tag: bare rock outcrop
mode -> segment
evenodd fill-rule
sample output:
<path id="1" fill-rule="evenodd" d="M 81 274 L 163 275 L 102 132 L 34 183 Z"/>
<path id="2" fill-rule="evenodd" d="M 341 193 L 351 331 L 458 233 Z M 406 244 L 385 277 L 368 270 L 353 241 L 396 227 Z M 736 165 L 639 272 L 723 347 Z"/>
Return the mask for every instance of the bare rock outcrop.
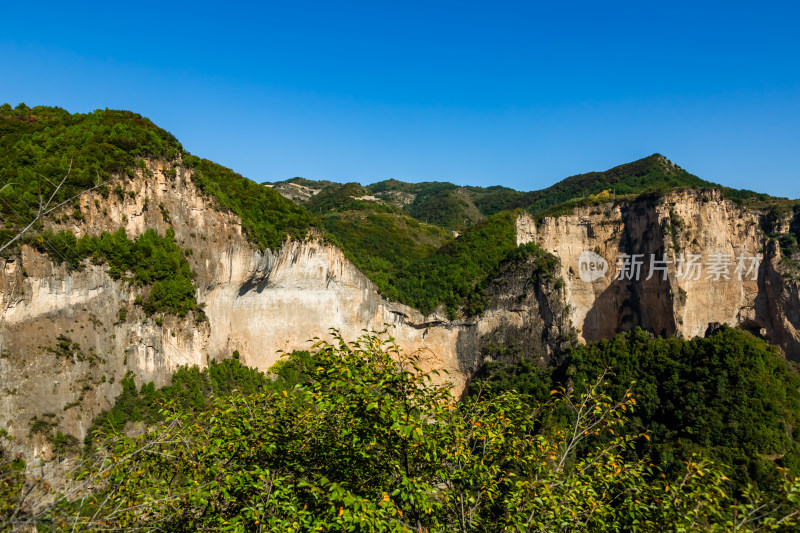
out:
<path id="1" fill-rule="evenodd" d="M 366 329 L 387 329 L 404 351 L 420 353 L 424 367 L 447 372 L 443 377 L 461 391 L 481 364 L 489 358 L 536 359 L 545 363 L 576 338 L 593 341 L 639 325 L 657 334 L 702 335 L 712 322 L 740 325 L 779 345 L 789 357 L 800 358 L 800 301 L 797 282 L 787 278 L 778 246 L 764 237 L 758 213 L 742 209 L 715 190 L 674 191 L 665 195 L 577 208 L 573 214 L 536 222 L 525 214 L 517 218 L 517 245 L 535 242 L 559 258 L 545 271 L 537 255 L 502 265 L 486 288 L 484 313 L 451 321 L 437 312 L 426 316 L 409 307 L 384 300 L 370 281 L 337 248 L 315 234 L 302 242 L 287 240 L 280 249 L 261 251 L 253 247 L 242 231 L 241 221 L 197 189 L 188 168 L 152 161 L 112 194 L 88 193 L 80 197 L 81 220 L 64 216 L 53 228 L 94 235 L 124 227 L 131 238 L 150 228 L 174 229 L 177 242 L 192 251 L 187 257 L 196 275 L 197 299 L 204 307 L 205 316 L 149 318 L 134 303 L 142 288 L 110 277 L 105 266 L 89 264 L 77 272 L 52 263 L 48 257 L 25 245 L 17 256 L 0 260 L 0 427 L 24 441 L 38 438 L 28 434 L 35 420 L 45 417 L 60 430 L 82 440 L 94 417 L 111 406 L 122 389 L 121 380 L 131 372 L 137 383 L 165 384 L 180 365 L 204 365 L 238 350 L 244 363 L 267 371 L 285 351 L 308 348 L 310 338 L 330 339 L 330 328 L 337 328 L 345 338 L 354 339 Z M 707 259 L 714 255 L 731 257 L 728 274 L 715 277 L 678 275 L 678 258 L 693 255 Z M 639 275 L 620 278 L 617 266 L 621 257 L 642 259 Z M 760 257 L 758 269 L 739 277 L 735 257 Z M 663 270 L 649 271 L 651 258 L 667 261 Z M 597 268 L 590 276 L 581 267 L 589 261 Z"/>
<path id="2" fill-rule="evenodd" d="M 424 368 L 445 371 L 441 376 L 461 391 L 489 349 L 523 332 L 533 340 L 527 343 L 526 354 L 555 342 L 569 323 L 564 314 L 547 306 L 556 305 L 545 285 L 532 278 L 535 264 L 523 265 L 492 286 L 488 308 L 482 316 L 452 321 L 436 313 L 426 316 L 409 307 L 384 300 L 370 281 L 336 247 L 313 235 L 302 242 L 287 240 L 279 250 L 258 251 L 246 239 L 239 220 L 197 189 L 188 169 L 152 161 L 133 178 L 119 181 L 121 189 L 105 197 L 98 193 L 87 193 L 80 198 L 81 220 L 65 217 L 52 227 L 84 235 L 124 228 L 132 239 L 152 227 L 162 233 L 173 227 L 177 241 L 192 252 L 187 257 L 196 275 L 197 298 L 206 316 L 148 318 L 134 302 L 143 289 L 109 276 L 105 266 L 86 264 L 80 271 L 69 271 L 28 246 L 0 266 L 0 426 L 24 441 L 36 418 L 48 414 L 55 427 L 82 440 L 94 417 L 111 406 L 122 390 L 121 380 L 131 372 L 138 386 L 151 380 L 158 386 L 169 383 L 171 373 L 181 365 L 205 365 L 211 359 L 225 358 L 238 349 L 243 363 L 267 371 L 284 352 L 309 348 L 311 338 L 331 339 L 330 327 L 338 329 L 345 338 L 354 339 L 366 329 L 387 331 L 404 351 L 419 353 Z"/>
<path id="3" fill-rule="evenodd" d="M 762 214 L 739 206 L 714 189 L 674 191 L 633 200 L 576 208 L 571 215 L 544 219 L 536 231 L 536 242 L 561 259 L 561 276 L 566 283 L 565 294 L 571 317 L 583 340 L 597 340 L 639 326 L 659 335 L 680 335 L 688 338 L 704 334 L 710 323 L 724 323 L 745 328 L 777 345 L 792 359 L 800 359 L 798 335 L 800 301 L 796 283 L 787 278 L 776 243 L 766 238 L 760 226 Z M 594 257 L 607 268 L 604 275 L 591 277 L 588 257 Z"/>

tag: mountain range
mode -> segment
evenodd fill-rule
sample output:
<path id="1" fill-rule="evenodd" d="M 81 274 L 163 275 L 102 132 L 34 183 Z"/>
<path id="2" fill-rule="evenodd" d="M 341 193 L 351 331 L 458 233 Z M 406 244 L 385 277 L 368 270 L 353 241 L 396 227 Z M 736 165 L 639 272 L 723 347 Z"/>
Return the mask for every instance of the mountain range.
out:
<path id="1" fill-rule="evenodd" d="M 537 391 L 555 381 L 572 386 L 586 369 L 624 344 L 630 349 L 614 363 L 628 368 L 634 353 L 655 358 L 664 353 L 705 354 L 690 369 L 711 367 L 716 339 L 749 347 L 767 362 L 751 370 L 772 375 L 736 379 L 738 383 L 774 380 L 749 396 L 777 394 L 747 412 L 748 421 L 783 412 L 764 431 L 777 437 L 737 459 L 752 479 L 759 479 L 763 461 L 783 461 L 782 467 L 800 473 L 794 361 L 800 360 L 800 201 L 729 188 L 702 180 L 658 154 L 610 169 L 569 177 L 543 190 L 524 192 L 504 187 L 465 187 L 443 182 L 383 181 L 368 185 L 298 178 L 260 185 L 214 162 L 189 154 L 173 136 L 137 113 L 109 110 L 73 115 L 57 107 L 0 106 L 0 395 L 0 426 L 15 440 L 14 451 L 58 475 L 58 464 L 47 460 L 92 438 L 93 429 L 115 421 L 120 431 L 133 432 L 154 408 L 140 403 L 190 369 L 219 369 L 219 361 L 233 361 L 266 374 L 279 372 L 281 353 L 306 352 L 312 339 L 334 340 L 330 327 L 352 340 L 365 330 L 389 332 L 401 350 L 419 355 L 421 370 L 439 372 L 437 380 L 468 396 L 474 383 L 487 377 L 512 388 L 525 386 Z M 723 447 L 724 437 L 705 440 L 678 424 L 668 431 L 670 446 L 687 438 L 692 446 Z M 675 370 L 688 383 L 727 379 L 719 375 L 686 376 Z M 658 420 L 665 427 L 691 417 L 669 413 Z"/>

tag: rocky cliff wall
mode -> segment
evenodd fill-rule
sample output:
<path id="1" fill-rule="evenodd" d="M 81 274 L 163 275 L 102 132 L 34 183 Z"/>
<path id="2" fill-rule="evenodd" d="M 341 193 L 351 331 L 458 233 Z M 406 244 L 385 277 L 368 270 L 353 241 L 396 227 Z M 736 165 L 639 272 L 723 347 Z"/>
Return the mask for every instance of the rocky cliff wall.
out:
<path id="1" fill-rule="evenodd" d="M 425 317 L 414 309 L 382 299 L 373 284 L 336 248 L 315 235 L 303 242 L 287 241 L 278 251 L 256 251 L 243 234 L 240 221 L 198 191 L 187 169 L 153 161 L 133 179 L 121 181 L 122 194 L 85 194 L 79 202 L 83 220 L 65 218 L 54 227 L 92 235 L 125 227 L 131 238 L 150 228 L 174 228 L 177 241 L 193 251 L 188 258 L 196 274 L 197 297 L 208 318 L 167 316 L 161 321 L 144 315 L 134 301 L 143 289 L 110 277 L 103 266 L 89 264 L 73 273 L 28 246 L 0 265 L 0 427 L 26 441 L 33 419 L 49 413 L 56 428 L 82 439 L 95 416 L 111 406 L 121 391 L 121 379 L 130 371 L 139 385 L 150 380 L 162 386 L 180 364 L 205 365 L 209 359 L 228 357 L 236 349 L 245 363 L 265 371 L 277 361 L 281 350 L 308 349 L 310 338 L 330 338 L 330 328 L 338 328 L 346 338 L 354 339 L 365 329 L 387 329 L 404 351 L 421 353 L 425 368 L 447 371 L 446 378 L 460 391 L 485 359 L 501 356 L 505 359 L 533 358 L 546 362 L 574 337 L 573 324 L 582 340 L 598 339 L 639 325 L 658 334 L 702 335 L 712 322 L 741 325 L 777 344 L 793 359 L 800 355 L 800 309 L 797 283 L 786 277 L 777 244 L 766 239 L 759 227 L 760 215 L 737 207 L 714 190 L 673 192 L 667 195 L 579 208 L 571 215 L 544 219 L 539 225 L 525 215 L 517 220 L 517 244 L 535 241 L 561 259 L 552 275 L 543 275 L 535 257 L 502 266 L 486 290 L 486 309 L 480 316 L 451 321 L 434 313 Z M 678 275 L 676 259 L 691 254 L 708 260 L 712 254 L 763 258 L 755 275 L 738 279 L 733 262 L 722 279 Z M 635 279 L 617 279 L 617 261 L 625 255 L 642 258 L 641 274 Z M 668 260 L 666 279 L 659 270 L 648 280 L 650 257 L 663 258 Z M 33 436 L 28 442 L 40 457 L 49 454 L 45 439 Z M 587 261 L 595 261 L 597 271 L 581 271 Z"/>
<path id="2" fill-rule="evenodd" d="M 443 377 L 461 391 L 482 360 L 484 351 L 524 331 L 528 353 L 562 340 L 559 336 L 569 326 L 565 316 L 548 305 L 561 309 L 559 293 L 533 277 L 535 265 L 526 263 L 504 276 L 506 287 L 490 289 L 490 304 L 482 317 L 451 321 L 434 313 L 426 317 L 410 307 L 383 300 L 372 283 L 336 248 L 315 235 L 303 242 L 287 241 L 279 250 L 260 252 L 248 243 L 237 217 L 223 211 L 197 190 L 188 170 L 153 161 L 133 179 L 119 181 L 123 190 L 104 197 L 97 193 L 84 194 L 79 203 L 83 220 L 65 217 L 53 228 L 94 235 L 124 227 L 131 239 L 149 228 L 174 228 L 177 242 L 192 251 L 188 258 L 196 275 L 197 296 L 207 318 L 165 316 L 162 322 L 146 316 L 133 302 L 143 289 L 110 277 L 105 267 L 86 263 L 82 270 L 71 272 L 30 247 L 0 265 L 0 426 L 25 441 L 34 418 L 48 414 L 57 428 L 82 440 L 95 415 L 112 406 L 127 372 L 132 372 L 138 385 L 152 380 L 157 386 L 168 383 L 172 372 L 181 365 L 205 365 L 209 359 L 228 357 L 237 349 L 244 363 L 267 371 L 278 359 L 281 351 L 309 348 L 312 337 L 331 339 L 330 328 L 337 328 L 345 338 L 354 339 L 366 329 L 389 331 L 403 351 L 420 353 L 424 368 L 447 371 Z M 35 436 L 31 441 L 39 457 L 50 453 L 45 439 Z M 58 347 L 67 341 L 66 351 Z"/>
<path id="3" fill-rule="evenodd" d="M 536 227 L 534 240 L 561 259 L 560 274 L 566 283 L 565 294 L 571 319 L 583 340 L 597 340 L 639 326 L 659 335 L 677 334 L 688 338 L 705 334 L 710 324 L 725 323 L 743 327 L 778 345 L 789 358 L 800 360 L 798 287 L 781 263 L 780 250 L 776 243 L 766 238 L 760 226 L 762 214 L 742 208 L 724 197 L 717 189 L 674 191 L 664 195 L 576 208 L 571 215 L 545 219 Z"/>

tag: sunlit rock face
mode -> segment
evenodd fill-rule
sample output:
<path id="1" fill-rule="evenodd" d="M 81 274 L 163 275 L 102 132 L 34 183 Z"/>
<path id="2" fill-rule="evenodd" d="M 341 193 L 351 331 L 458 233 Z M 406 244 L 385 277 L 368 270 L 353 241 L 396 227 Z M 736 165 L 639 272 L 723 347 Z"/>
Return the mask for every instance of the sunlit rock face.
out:
<path id="1" fill-rule="evenodd" d="M 779 346 L 790 359 L 800 359 L 799 327 L 800 323 L 797 283 L 785 275 L 776 243 L 766 240 L 759 224 L 761 215 L 742 208 L 723 198 L 718 190 L 673 191 L 663 196 L 577 208 L 571 215 L 544 219 L 536 231 L 536 242 L 561 259 L 560 272 L 565 282 L 565 296 L 571 319 L 583 340 L 597 340 L 639 326 L 659 335 L 677 334 L 688 338 L 704 334 L 711 323 L 725 323 L 743 327 Z M 603 276 L 590 273 L 590 256 L 609 267 Z"/>
<path id="2" fill-rule="evenodd" d="M 134 301 L 144 289 L 109 277 L 106 267 L 90 264 L 72 273 L 31 248 L 23 247 L 20 255 L 0 260 L 0 426 L 25 443 L 33 417 L 51 413 L 58 429 L 82 439 L 95 416 L 112 406 L 130 372 L 138 385 L 151 381 L 164 386 L 179 365 L 203 365 L 239 350 L 242 362 L 267 371 L 284 352 L 309 348 L 313 338 L 332 339 L 330 328 L 337 328 L 346 339 L 355 339 L 365 330 L 387 330 L 404 352 L 420 354 L 423 368 L 439 371 L 460 393 L 483 362 L 502 352 L 507 359 L 532 358 L 545 363 L 574 338 L 593 341 L 639 325 L 657 334 L 703 335 L 711 322 L 741 325 L 779 345 L 790 358 L 800 354 L 798 284 L 784 277 L 778 248 L 765 240 L 759 226 L 759 215 L 741 209 L 713 190 L 674 192 L 662 197 L 579 208 L 573 214 L 536 222 L 525 214 L 517 219 L 517 244 L 535 242 L 561 259 L 555 277 L 539 276 L 533 260 L 505 266 L 486 289 L 487 309 L 479 316 L 450 320 L 441 312 L 425 316 L 414 309 L 382 298 L 373 284 L 335 247 L 314 234 L 302 242 L 288 241 L 277 251 L 258 251 L 245 239 L 239 219 L 199 192 L 186 169 L 151 161 L 146 171 L 125 182 L 125 198 L 88 193 L 79 200 L 84 220 L 64 222 L 53 229 L 68 229 L 81 236 L 125 228 L 131 239 L 152 227 L 162 233 L 172 226 L 178 242 L 192 253 L 187 257 L 196 275 L 197 296 L 207 318 L 165 316 L 162 322 L 146 317 Z M 674 262 L 648 278 L 650 257 L 665 259 L 693 255 L 764 256 L 755 273 L 739 278 L 732 265 L 728 278 L 680 276 Z M 640 276 L 620 276 L 617 265 L 621 256 L 644 258 Z M 68 338 L 72 356 L 58 357 L 53 348 Z M 47 455 L 46 446 L 29 442 L 28 452 Z"/>
<path id="3" fill-rule="evenodd" d="M 79 201 L 84 220 L 52 226 L 84 235 L 125 228 L 130 239 L 153 227 L 163 234 L 171 226 L 179 243 L 192 251 L 188 258 L 196 275 L 197 298 L 207 318 L 166 316 L 160 322 L 146 316 L 134 302 L 144 289 L 109 277 L 106 266 L 87 264 L 82 270 L 71 272 L 30 247 L 0 265 L 0 426 L 24 441 L 33 417 L 53 413 L 58 429 L 82 439 L 95 416 L 111 406 L 122 389 L 121 380 L 130 372 L 138 385 L 152 381 L 158 386 L 169 383 L 172 372 L 182 365 L 206 365 L 209 360 L 228 357 L 237 349 L 244 363 L 267 371 L 284 352 L 310 348 L 313 338 L 332 340 L 331 328 L 337 328 L 344 338 L 354 340 L 366 330 L 387 330 L 404 352 L 419 354 L 424 369 L 441 371 L 439 381 L 449 381 L 459 393 L 482 361 L 486 334 L 495 334 L 497 343 L 510 335 L 530 337 L 525 353 L 548 352 L 568 320 L 541 306 L 560 301 L 556 290 L 548 301 L 541 286 L 522 299 L 504 289 L 492 294 L 493 303 L 482 316 L 451 321 L 437 311 L 427 316 L 407 306 L 384 300 L 370 281 L 336 248 L 314 234 L 302 242 L 288 241 L 276 251 L 258 251 L 245 239 L 238 217 L 223 211 L 197 190 L 187 170 L 151 161 L 146 173 L 125 182 L 125 196 L 86 193 Z M 523 291 L 536 285 L 524 265 L 509 275 L 514 290 Z M 59 358 L 53 349 L 66 338 L 73 356 Z M 535 230 L 532 221 L 525 221 L 527 231 Z M 127 311 L 123 321 L 119 310 Z"/>

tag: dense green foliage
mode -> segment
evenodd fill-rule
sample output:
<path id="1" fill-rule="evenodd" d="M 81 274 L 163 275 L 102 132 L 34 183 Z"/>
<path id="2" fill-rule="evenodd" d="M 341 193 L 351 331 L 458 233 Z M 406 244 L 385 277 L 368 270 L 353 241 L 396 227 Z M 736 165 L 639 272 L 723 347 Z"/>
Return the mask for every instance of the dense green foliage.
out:
<path id="1" fill-rule="evenodd" d="M 0 106 L 0 220 L 4 221 L 0 233 L 0 245 L 6 243 L 23 227 L 34 220 L 41 203 L 46 203 L 52 195 L 51 209 L 67 202 L 86 190 L 96 188 L 107 194 L 113 180 L 133 175 L 137 164 L 144 158 L 159 159 L 178 165 L 182 155 L 183 164 L 194 169 L 193 178 L 201 190 L 216 198 L 222 208 L 232 211 L 242 219 L 243 229 L 252 242 L 263 249 L 280 247 L 287 235 L 302 239 L 315 221 L 308 212 L 269 188 L 257 184 L 222 166 L 186 153 L 173 136 L 137 114 L 125 111 L 101 110 L 86 114 L 71 114 L 61 108 L 49 107 L 28 108 L 23 103 L 14 108 L 7 104 Z M 41 230 L 41 222 L 33 228 Z M 64 184 L 56 191 L 63 178 Z"/>
<path id="2" fill-rule="evenodd" d="M 788 362 L 772 347 L 744 331 L 724 327 L 711 336 L 689 340 L 651 338 L 641 330 L 573 348 L 556 368 L 541 368 L 529 361 L 513 365 L 496 365 L 488 371 L 499 390 L 519 389 L 540 400 L 546 397 L 548 389 L 558 386 L 574 386 L 578 391 L 605 369 L 611 370 L 609 390 L 617 395 L 633 382 L 638 409 L 625 426 L 625 432 L 649 431 L 652 440 L 637 447 L 638 455 L 650 455 L 669 472 L 675 473 L 693 453 L 700 452 L 729 467 L 728 475 L 742 483 L 753 482 L 765 490 L 774 490 L 779 484 L 777 465 L 794 475 L 800 475 L 800 377 L 795 366 Z"/>
<path id="3" fill-rule="evenodd" d="M 556 216 L 570 211 L 573 206 L 592 202 L 605 192 L 610 193 L 612 198 L 628 197 L 645 194 L 652 195 L 660 195 L 669 190 L 679 188 L 714 188 L 722 190 L 725 196 L 740 203 L 758 201 L 772 202 L 778 199 L 748 190 L 741 190 L 725 187 L 702 179 L 673 164 L 659 154 L 654 154 L 645 158 L 615 167 L 603 172 L 591 172 L 569 177 L 545 189 L 526 193 L 508 207 L 522 207 L 536 215 Z"/>
<path id="4" fill-rule="evenodd" d="M 439 227 L 422 223 L 408 216 L 391 212 L 383 212 L 372 208 L 368 210 L 342 211 L 325 215 L 322 220 L 325 230 L 332 235 L 351 261 L 376 284 L 381 293 L 388 298 L 403 301 L 409 301 L 398 289 L 413 264 L 435 252 L 444 243 L 451 239 L 450 235 Z"/>
<path id="5" fill-rule="evenodd" d="M 121 228 L 113 234 L 104 232 L 99 236 L 85 235 L 79 239 L 71 232 L 66 230 L 54 232 L 48 229 L 30 241 L 44 253 L 48 253 L 56 264 L 66 263 L 71 270 L 79 269 L 83 260 L 89 257 L 94 264 L 107 264 L 109 275 L 115 279 L 125 278 L 139 285 L 151 288 L 147 297 L 141 302 L 147 315 L 161 312 L 184 316 L 191 311 L 200 312 L 195 296 L 194 275 L 185 256 L 186 252 L 175 241 L 175 233 L 170 227 L 163 238 L 154 230 L 147 230 L 134 241 L 127 237 L 125 229 Z"/>
<path id="6" fill-rule="evenodd" d="M 173 136 L 137 114 L 125 111 L 101 110 L 86 114 L 71 114 L 58 107 L 41 107 L 29 108 L 23 104 L 13 108 L 8 103 L 0 106 L 0 215 L 5 227 L 0 229 L 0 243 L 4 243 L 14 235 L 16 229 L 28 223 L 33 219 L 40 204 L 40 198 L 47 200 L 66 175 L 63 186 L 55 195 L 52 206 L 56 206 L 85 190 L 103 184 L 117 176 L 132 173 L 136 160 L 145 157 L 173 160 L 181 150 L 181 146 Z"/>
<path id="7" fill-rule="evenodd" d="M 289 235 L 297 239 L 304 238 L 310 227 L 314 225 L 313 218 L 304 207 L 298 205 L 283 197 L 275 191 L 247 179 L 227 168 L 207 160 L 188 155 L 183 160 L 184 164 L 194 169 L 194 180 L 202 191 L 215 197 L 222 207 L 229 210 L 241 218 L 243 230 L 250 240 L 262 249 L 278 249 Z"/>
<path id="8" fill-rule="evenodd" d="M 456 194 L 457 186 L 447 183 L 428 184 L 427 188 L 419 191 L 413 203 L 409 205 L 407 209 L 410 214 L 419 220 L 438 225 L 444 228 L 455 230 L 461 230 L 480 220 L 481 214 L 474 209 L 470 210 L 470 200 L 465 194 Z"/>
<path id="9" fill-rule="evenodd" d="M 516 246 L 516 214 L 512 212 L 503 212 L 488 218 L 465 231 L 456 239 L 447 243 L 432 254 L 412 264 L 398 281 L 399 300 L 427 313 L 444 304 L 449 315 L 454 318 L 460 306 L 475 292 L 477 285 L 485 279 Z"/>
<path id="10" fill-rule="evenodd" d="M 232 394 L 253 394 L 272 382 L 263 373 L 241 364 L 236 353 L 233 358 L 220 361 L 211 361 L 208 367 L 202 370 L 195 366 L 184 366 L 174 372 L 171 379 L 171 384 L 157 389 L 152 382 L 143 384 L 138 391 L 133 376 L 129 373 L 121 382 L 123 388 L 112 409 L 97 416 L 87 434 L 87 443 L 97 433 L 105 435 L 120 434 L 127 422 L 142 422 L 149 425 L 164 420 L 163 407 L 168 405 L 183 412 L 198 412 L 206 410 L 215 396 L 228 396 Z"/>
<path id="11" fill-rule="evenodd" d="M 485 217 L 502 211 L 523 208 L 535 214 L 546 212 L 558 206 L 590 197 L 606 191 L 620 197 L 648 192 L 659 192 L 678 187 L 719 187 L 671 164 L 658 153 L 648 157 L 601 172 L 593 172 L 569 177 L 545 189 L 525 193 L 504 187 L 462 187 L 446 182 L 407 183 L 396 180 L 387 180 L 363 187 L 354 183 L 342 185 L 296 178 L 292 181 L 323 190 L 306 204 L 313 207 L 314 212 L 321 213 L 336 209 L 358 196 L 370 193 L 388 202 L 393 202 L 392 193 L 413 195 L 413 200 L 402 208 L 420 221 L 435 224 L 447 229 L 462 230 Z M 723 188 L 728 196 L 741 200 L 759 196 L 752 192 Z"/>
<path id="12" fill-rule="evenodd" d="M 435 386 L 418 365 L 419 359 L 405 356 L 368 334 L 354 343 L 320 343 L 312 350 L 286 362 L 303 376 L 291 388 L 213 397 L 205 410 L 186 412 L 178 401 L 162 411 L 167 420 L 153 431 L 134 438 L 116 437 L 99 444 L 79 475 L 95 492 L 56 499 L 37 525 L 76 530 L 100 528 L 170 531 L 393 531 L 398 532 L 575 531 L 792 531 L 799 525 L 800 479 L 788 481 L 770 502 L 749 488 L 739 500 L 732 498 L 726 479 L 713 465 L 693 457 L 677 476 L 664 474 L 647 459 L 630 458 L 631 452 L 650 437 L 645 434 L 620 434 L 631 411 L 638 408 L 631 392 L 612 400 L 597 381 L 576 394 L 554 394 L 540 403 L 513 391 L 456 400 L 448 386 Z M 551 412 L 570 412 L 577 423 L 562 430 L 541 423 Z"/>
<path id="13" fill-rule="evenodd" d="M 481 213 L 487 216 L 503 211 L 516 208 L 520 200 L 524 195 L 524 193 L 502 186 L 491 186 L 486 188 L 471 187 L 467 188 L 471 191 L 479 188 L 481 194 L 476 195 L 475 201 L 475 205 Z"/>

